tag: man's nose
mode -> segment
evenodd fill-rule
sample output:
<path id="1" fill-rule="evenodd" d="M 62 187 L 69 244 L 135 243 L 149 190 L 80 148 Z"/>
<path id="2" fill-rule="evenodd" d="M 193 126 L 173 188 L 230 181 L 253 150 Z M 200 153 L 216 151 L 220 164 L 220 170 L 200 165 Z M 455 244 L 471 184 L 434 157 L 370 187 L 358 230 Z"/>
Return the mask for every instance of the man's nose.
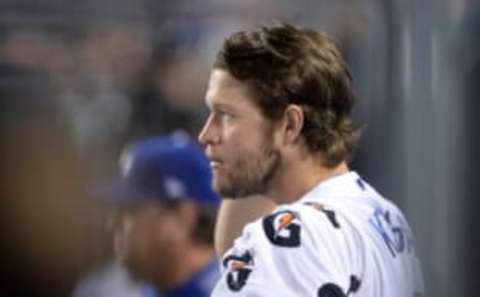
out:
<path id="1" fill-rule="evenodd" d="M 206 121 L 203 127 L 198 136 L 198 140 L 200 144 L 204 147 L 205 147 L 209 144 L 213 144 L 217 141 L 216 140 L 218 137 L 215 136 L 215 132 L 213 128 L 212 121 L 212 117 L 210 116 Z"/>

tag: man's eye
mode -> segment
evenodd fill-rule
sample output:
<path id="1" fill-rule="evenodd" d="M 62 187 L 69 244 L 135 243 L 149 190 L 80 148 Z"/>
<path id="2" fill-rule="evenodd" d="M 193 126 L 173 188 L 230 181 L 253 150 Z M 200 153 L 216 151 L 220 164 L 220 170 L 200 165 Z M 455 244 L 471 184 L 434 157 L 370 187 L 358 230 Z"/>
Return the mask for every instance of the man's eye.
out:
<path id="1" fill-rule="evenodd" d="M 222 121 L 227 122 L 231 121 L 232 119 L 233 121 L 234 116 L 231 114 L 226 112 L 220 111 L 222 112 L 219 112 L 220 117 Z"/>

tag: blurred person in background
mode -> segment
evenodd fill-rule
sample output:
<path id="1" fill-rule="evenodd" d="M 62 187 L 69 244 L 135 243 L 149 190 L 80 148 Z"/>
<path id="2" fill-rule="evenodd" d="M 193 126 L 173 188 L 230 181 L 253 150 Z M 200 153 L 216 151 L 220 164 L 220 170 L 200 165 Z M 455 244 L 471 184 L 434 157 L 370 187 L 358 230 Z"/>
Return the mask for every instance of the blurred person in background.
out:
<path id="1" fill-rule="evenodd" d="M 213 247 L 213 229 L 218 199 L 211 188 L 208 162 L 199 147 L 183 132 L 176 132 L 167 136 L 151 138 L 133 144 L 121 155 L 121 179 L 100 192 L 115 211 L 112 217 L 113 244 L 117 263 L 111 268 L 90 276 L 80 283 L 74 294 L 75 297 L 116 296 L 171 297 L 178 296 L 209 296 L 214 284 L 219 276 L 219 265 L 214 256 Z"/>
<path id="2" fill-rule="evenodd" d="M 114 164 L 117 155 L 122 146 L 129 138 L 128 132 L 135 100 L 130 95 L 130 90 L 136 86 L 144 69 L 148 64 L 148 59 L 150 55 L 150 40 L 148 30 L 140 25 L 127 25 L 119 23 L 97 25 L 88 30 L 81 40 L 75 40 L 75 47 L 69 51 L 75 60 L 75 66 L 69 74 L 69 82 L 64 82 L 62 92 L 63 106 L 69 118 L 69 123 L 75 137 L 75 144 L 80 154 L 89 166 L 89 174 L 94 180 L 111 175 L 115 168 L 106 164 Z"/>
<path id="3" fill-rule="evenodd" d="M 141 75 L 135 88 L 131 88 L 132 106 L 132 115 L 129 136 L 135 138 L 151 135 L 158 135 L 176 129 L 181 129 L 195 136 L 201 126 L 203 119 L 207 112 L 203 102 L 204 77 L 208 75 L 208 68 L 201 53 L 209 30 L 205 24 L 197 19 L 190 18 L 163 23 L 156 28 L 157 37 L 153 41 L 152 49 L 147 66 Z"/>
<path id="4" fill-rule="evenodd" d="M 37 69 L 33 70 L 8 61 L 0 63 L 0 99 L 2 107 L 0 111 L 0 165 L 0 261 L 2 268 L 0 272 L 0 296 L 41 296 L 64 297 L 70 293 L 78 277 L 93 262 L 100 257 L 103 234 L 99 233 L 103 223 L 94 203 L 83 198 L 84 175 L 83 168 L 76 155 L 71 137 L 66 128 L 64 115 L 61 110 L 57 93 L 47 74 Z"/>
<path id="5" fill-rule="evenodd" d="M 194 64 L 185 62 L 181 63 L 182 59 L 179 55 L 180 50 L 179 41 L 170 41 L 166 36 L 162 41 L 154 46 L 148 65 L 138 81 L 137 87 L 131 89 L 132 105 L 132 112 L 129 136 L 136 138 L 162 134 L 175 129 L 181 129 L 193 135 L 200 128 L 200 104 L 202 96 L 201 92 L 202 88 L 198 85 L 202 80 L 203 76 L 198 74 Z M 178 86 L 178 82 L 180 78 L 188 88 Z"/>

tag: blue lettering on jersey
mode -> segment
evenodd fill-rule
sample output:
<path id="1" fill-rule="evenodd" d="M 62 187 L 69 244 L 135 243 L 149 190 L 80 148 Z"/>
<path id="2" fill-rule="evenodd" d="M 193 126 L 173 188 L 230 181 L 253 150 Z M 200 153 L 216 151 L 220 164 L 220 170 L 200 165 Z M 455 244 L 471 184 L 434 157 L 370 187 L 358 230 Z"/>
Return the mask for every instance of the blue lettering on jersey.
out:
<path id="1" fill-rule="evenodd" d="M 358 186 L 364 191 L 368 190 L 367 189 L 365 183 L 362 178 L 358 178 L 356 181 Z"/>
<path id="2" fill-rule="evenodd" d="M 404 223 L 399 216 L 397 220 L 398 225 L 394 225 L 390 216 L 390 212 L 386 211 L 380 207 L 376 207 L 373 215 L 369 221 L 370 223 L 382 238 L 392 256 L 396 257 L 397 254 L 405 251 L 412 252 L 414 243 L 412 237 L 408 233 L 408 228 L 404 227 Z"/>

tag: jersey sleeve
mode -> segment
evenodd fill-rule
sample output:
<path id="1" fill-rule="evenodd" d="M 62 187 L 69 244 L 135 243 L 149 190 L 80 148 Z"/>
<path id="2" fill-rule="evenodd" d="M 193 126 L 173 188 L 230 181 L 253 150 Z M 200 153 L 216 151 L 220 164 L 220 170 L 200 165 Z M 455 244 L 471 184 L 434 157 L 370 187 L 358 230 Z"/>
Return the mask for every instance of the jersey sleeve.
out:
<path id="1" fill-rule="evenodd" d="M 354 292 L 359 285 L 360 279 L 355 273 L 359 269 L 352 263 L 356 263 L 354 250 L 355 239 L 342 229 L 348 227 L 341 225 L 346 223 L 331 210 L 319 205 L 290 205 L 286 207 L 279 207 L 271 214 L 246 226 L 241 237 L 235 241 L 234 247 L 224 255 L 222 265 L 223 272 L 212 296 L 290 296 L 308 296 L 325 297 L 345 296 L 350 292 Z"/>

